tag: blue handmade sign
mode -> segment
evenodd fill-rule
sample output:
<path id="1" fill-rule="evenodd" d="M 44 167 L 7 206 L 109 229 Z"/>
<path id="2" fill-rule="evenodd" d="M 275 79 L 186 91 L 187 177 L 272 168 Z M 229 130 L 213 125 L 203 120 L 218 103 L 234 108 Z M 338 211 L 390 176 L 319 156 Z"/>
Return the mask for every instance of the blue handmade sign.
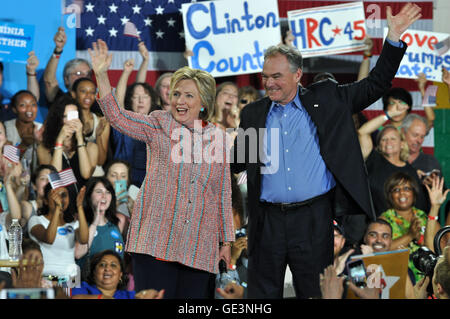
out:
<path id="1" fill-rule="evenodd" d="M 190 67 L 207 71 L 215 77 L 262 72 L 264 51 L 271 45 L 276 45 L 281 42 L 281 35 L 277 0 L 228 0 L 226 1 L 212 1 L 184 4 L 182 6 L 186 45 L 193 52 L 193 56 L 188 59 Z"/>

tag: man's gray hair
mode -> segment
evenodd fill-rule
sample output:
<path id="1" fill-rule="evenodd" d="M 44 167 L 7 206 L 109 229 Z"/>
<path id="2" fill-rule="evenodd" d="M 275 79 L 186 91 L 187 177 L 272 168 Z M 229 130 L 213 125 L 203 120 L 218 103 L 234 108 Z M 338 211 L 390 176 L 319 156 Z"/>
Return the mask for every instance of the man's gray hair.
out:
<path id="1" fill-rule="evenodd" d="M 66 78 L 68 78 L 70 73 L 74 67 L 75 67 L 80 64 L 85 63 L 92 71 L 92 67 L 89 61 L 85 59 L 81 58 L 74 58 L 76 59 L 69 60 L 65 65 L 63 71 L 63 77 L 66 85 L 67 87 L 68 83 L 66 83 Z M 69 87 L 66 88 L 70 89 Z"/>
<path id="2" fill-rule="evenodd" d="M 285 45 L 281 44 L 276 46 L 271 46 L 265 51 L 264 56 L 264 60 L 270 57 L 272 57 L 278 54 L 284 55 L 287 59 L 289 63 L 291 72 L 294 73 L 299 69 L 303 69 L 303 59 L 301 53 L 297 48 L 290 46 Z"/>
<path id="3" fill-rule="evenodd" d="M 403 121 L 401 127 L 405 132 L 407 132 L 411 126 L 414 120 L 418 120 L 422 122 L 425 126 L 427 131 L 428 131 L 428 123 L 426 119 L 418 114 L 411 113 L 407 115 Z"/>

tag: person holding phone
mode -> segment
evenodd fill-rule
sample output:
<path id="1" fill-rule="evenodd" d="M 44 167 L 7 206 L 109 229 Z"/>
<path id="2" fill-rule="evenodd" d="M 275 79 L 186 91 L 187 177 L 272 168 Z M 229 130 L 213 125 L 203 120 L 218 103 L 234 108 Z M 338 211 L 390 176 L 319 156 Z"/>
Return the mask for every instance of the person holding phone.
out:
<path id="1" fill-rule="evenodd" d="M 89 238 L 88 242 L 83 244 L 79 243 L 75 244 L 75 257 L 83 275 L 89 270 L 85 268 L 88 259 L 92 258 L 93 255 L 101 251 L 109 249 L 114 251 L 123 258 L 124 252 L 123 227 L 125 218 L 121 214 L 117 214 L 115 192 L 113 187 L 106 177 L 91 177 L 86 185 L 86 195 L 83 202 L 83 206 L 85 213 L 87 222 L 89 226 Z"/>
<path id="2" fill-rule="evenodd" d="M 82 114 L 83 130 L 83 134 L 87 142 L 91 142 L 97 144 L 99 150 L 98 153 L 98 160 L 96 170 L 93 175 L 96 176 L 101 176 L 105 174 L 102 167 L 105 163 L 107 158 L 110 133 L 110 128 L 109 124 L 104 117 L 98 115 L 92 111 L 92 107 L 96 101 L 95 100 L 95 96 L 97 88 L 93 80 L 89 78 L 78 78 L 73 84 L 70 92 L 72 97 L 79 103 Z"/>
<path id="3" fill-rule="evenodd" d="M 52 165 L 59 171 L 71 167 L 77 180 L 76 184 L 78 191 L 92 175 L 97 165 L 98 151 L 97 143 L 87 142 L 83 133 L 82 113 L 78 104 L 73 98 L 67 95 L 64 95 L 57 99 L 50 109 L 44 127 L 43 138 L 43 142 L 39 145 L 37 150 L 39 163 Z"/>
<path id="4" fill-rule="evenodd" d="M 226 137 L 219 128 L 208 121 L 213 111 L 216 85 L 214 78 L 207 72 L 186 67 L 177 70 L 172 77 L 170 90 L 171 104 L 170 111 L 156 110 L 147 115 L 129 111 L 121 108 L 113 94 L 107 72 L 112 62 L 112 57 L 105 42 L 99 39 L 89 51 L 99 90 L 98 101 L 106 117 L 112 126 L 122 133 L 146 143 L 147 155 L 146 174 L 134 206 L 125 250 L 132 254 L 133 272 L 137 291 L 148 288 L 165 289 L 165 298 L 206 298 L 209 294 L 211 274 L 218 274 L 219 260 L 224 259 L 229 265 L 231 256 L 231 243 L 235 238 L 232 215 L 230 169 L 227 160 L 227 142 Z M 206 159 L 194 162 L 177 156 L 176 144 L 171 138 L 175 136 L 193 140 L 194 131 L 201 136 L 200 148 L 210 150 L 214 146 L 217 161 L 205 153 Z"/>
<path id="5" fill-rule="evenodd" d="M 133 209 L 135 199 L 136 199 L 138 188 L 130 183 L 130 164 L 123 160 L 116 159 L 109 162 L 105 169 L 106 172 L 105 176 L 115 188 L 116 202 L 117 212 L 125 216 L 125 225 L 122 233 L 125 238 L 126 236 L 130 220 L 131 213 Z"/>

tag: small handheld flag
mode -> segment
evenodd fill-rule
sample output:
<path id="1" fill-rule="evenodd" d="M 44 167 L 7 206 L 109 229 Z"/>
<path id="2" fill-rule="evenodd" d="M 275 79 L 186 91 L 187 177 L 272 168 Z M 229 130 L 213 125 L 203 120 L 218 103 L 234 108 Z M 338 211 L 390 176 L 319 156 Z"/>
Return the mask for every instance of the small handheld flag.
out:
<path id="1" fill-rule="evenodd" d="M 3 153 L 4 157 L 14 163 L 18 163 L 20 160 L 20 150 L 14 146 L 10 145 L 4 145 L 3 149 Z"/>
<path id="2" fill-rule="evenodd" d="M 48 176 L 49 182 L 51 185 L 52 189 L 57 189 L 55 188 L 63 187 L 76 183 L 77 181 L 72 169 L 70 168 L 69 168 L 62 171 L 54 173 L 49 174 Z"/>

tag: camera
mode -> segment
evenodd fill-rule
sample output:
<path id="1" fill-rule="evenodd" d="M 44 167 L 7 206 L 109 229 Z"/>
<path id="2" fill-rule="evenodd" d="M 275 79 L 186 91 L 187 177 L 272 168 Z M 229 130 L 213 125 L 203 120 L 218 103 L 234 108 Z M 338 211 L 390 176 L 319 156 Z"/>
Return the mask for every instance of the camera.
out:
<path id="1" fill-rule="evenodd" d="M 411 259 L 413 262 L 415 267 L 426 276 L 432 277 L 434 273 L 434 269 L 436 265 L 440 255 L 437 255 L 427 248 L 423 246 L 418 249 L 418 250 L 411 254 Z"/>

